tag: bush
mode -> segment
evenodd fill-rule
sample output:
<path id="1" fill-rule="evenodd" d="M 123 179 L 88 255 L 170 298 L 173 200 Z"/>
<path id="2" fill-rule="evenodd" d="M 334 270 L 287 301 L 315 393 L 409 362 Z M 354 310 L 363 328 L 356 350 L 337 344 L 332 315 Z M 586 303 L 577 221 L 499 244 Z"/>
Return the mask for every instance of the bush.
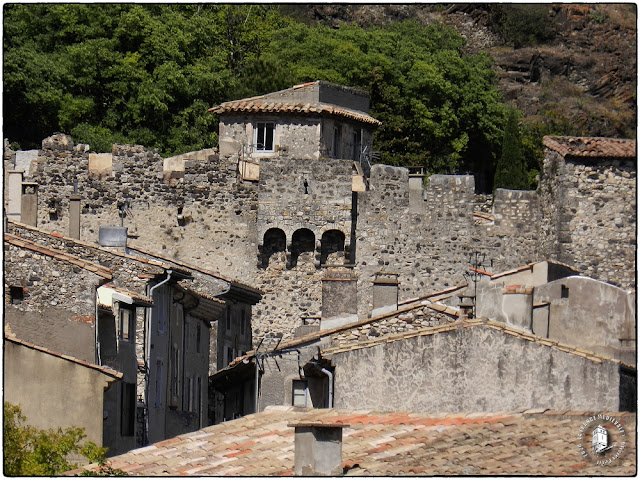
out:
<path id="1" fill-rule="evenodd" d="M 19 406 L 4 402 L 3 438 L 4 458 L 4 475 L 9 476 L 53 476 L 77 468 L 77 465 L 69 463 L 67 459 L 69 455 L 74 453 L 82 455 L 90 462 L 104 462 L 104 456 L 107 449 L 98 447 L 93 442 L 80 443 L 86 436 L 83 428 L 70 427 L 64 430 L 60 428 L 56 430 L 40 430 L 27 424 Z"/>
<path id="2" fill-rule="evenodd" d="M 512 44 L 514 48 L 543 43 L 553 38 L 555 34 L 555 30 L 548 13 L 548 5 L 538 4 L 506 4 L 496 8 L 493 13 L 493 20 L 495 28 L 505 43 Z"/>

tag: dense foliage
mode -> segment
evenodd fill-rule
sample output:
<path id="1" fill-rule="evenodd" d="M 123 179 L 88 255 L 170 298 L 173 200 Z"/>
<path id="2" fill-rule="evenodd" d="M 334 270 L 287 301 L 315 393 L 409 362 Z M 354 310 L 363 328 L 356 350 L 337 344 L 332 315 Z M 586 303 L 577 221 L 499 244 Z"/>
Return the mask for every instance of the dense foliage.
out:
<path id="1" fill-rule="evenodd" d="M 427 171 L 440 173 L 473 172 L 491 182 L 501 144 L 505 110 L 495 84 L 489 56 L 463 54 L 464 39 L 451 28 L 408 21 L 375 27 L 308 25 L 284 16 L 276 5 L 165 4 L 7 4 L 4 17 L 4 99 L 5 137 L 25 148 L 37 148 L 41 140 L 56 131 L 64 131 L 98 151 L 108 151 L 113 142 L 134 143 L 157 148 L 165 156 L 217 145 L 217 118 L 206 109 L 224 101 L 274 91 L 303 81 L 326 80 L 369 90 L 372 114 L 383 122 L 374 146 L 384 163 L 427 167 Z"/>
<path id="2" fill-rule="evenodd" d="M 91 442 L 80 443 L 85 437 L 84 430 L 80 428 L 72 428 L 43 431 L 26 424 L 26 419 L 22 414 L 20 407 L 6 402 L 4 406 L 3 434 L 4 472 L 5 476 L 54 476 L 78 466 L 68 462 L 69 454 L 80 454 L 91 462 L 98 461 L 104 461 L 105 448 L 100 448 Z"/>

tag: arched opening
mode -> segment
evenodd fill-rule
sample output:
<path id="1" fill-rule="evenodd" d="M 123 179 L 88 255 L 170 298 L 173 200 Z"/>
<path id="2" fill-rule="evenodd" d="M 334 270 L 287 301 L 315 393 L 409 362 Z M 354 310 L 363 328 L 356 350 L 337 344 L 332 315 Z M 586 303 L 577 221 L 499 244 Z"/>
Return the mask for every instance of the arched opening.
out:
<path id="1" fill-rule="evenodd" d="M 283 230 L 276 228 L 271 228 L 266 231 L 263 238 L 262 255 L 262 266 L 266 268 L 267 267 L 272 256 L 280 252 L 285 252 L 286 248 L 286 236 Z"/>
<path id="2" fill-rule="evenodd" d="M 292 236 L 291 251 L 291 263 L 290 267 L 292 268 L 296 266 L 301 255 L 305 254 L 305 257 L 310 256 L 310 259 L 313 260 L 315 249 L 315 235 L 311 230 L 304 228 L 295 231 Z"/>
<path id="3" fill-rule="evenodd" d="M 322 235 L 321 244 L 321 257 L 320 259 L 321 265 L 330 264 L 344 264 L 344 259 L 345 237 L 344 233 L 338 230 L 328 230 Z"/>

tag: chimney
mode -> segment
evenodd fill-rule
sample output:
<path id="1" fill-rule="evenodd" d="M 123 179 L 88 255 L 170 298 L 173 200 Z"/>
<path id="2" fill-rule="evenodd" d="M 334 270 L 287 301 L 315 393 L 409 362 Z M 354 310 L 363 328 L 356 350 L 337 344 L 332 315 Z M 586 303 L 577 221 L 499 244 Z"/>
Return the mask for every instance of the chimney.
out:
<path id="1" fill-rule="evenodd" d="M 394 311 L 398 309 L 398 288 L 399 282 L 397 273 L 391 273 L 379 272 L 376 276 L 373 283 L 373 304 L 372 317 L 385 314 Z"/>
<path id="2" fill-rule="evenodd" d="M 302 422 L 288 425 L 295 428 L 295 476 L 339 476 L 343 475 L 342 458 L 342 428 L 351 426 L 347 424 L 325 424 L 313 422 Z"/>
<path id="3" fill-rule="evenodd" d="M 69 237 L 80 240 L 80 202 L 81 198 L 80 195 L 73 194 L 69 198 Z"/>
<path id="4" fill-rule="evenodd" d="M 12 171 L 8 171 L 8 194 L 7 215 L 7 219 L 21 222 L 22 189 L 23 171 L 18 171 L 14 170 Z"/>
<path id="5" fill-rule="evenodd" d="M 21 222 L 35 227 L 37 227 L 37 218 L 38 196 L 38 184 L 33 182 L 23 182 L 22 185 L 21 212 Z"/>

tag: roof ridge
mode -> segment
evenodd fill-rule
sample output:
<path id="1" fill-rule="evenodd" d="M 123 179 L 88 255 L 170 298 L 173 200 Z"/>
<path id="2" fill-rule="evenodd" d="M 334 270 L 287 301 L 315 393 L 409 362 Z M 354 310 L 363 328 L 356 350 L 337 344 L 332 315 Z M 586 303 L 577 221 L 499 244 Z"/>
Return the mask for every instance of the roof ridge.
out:
<path id="1" fill-rule="evenodd" d="M 428 303 L 417 303 L 408 305 L 393 311 L 345 325 L 324 330 L 320 330 L 282 343 L 278 351 L 294 346 L 312 341 L 347 330 L 387 319 L 403 313 L 409 312 L 416 309 L 425 307 L 429 308 L 434 305 L 441 305 L 433 302 Z M 246 354 L 252 356 L 254 352 L 253 350 Z M 430 329 L 435 327 L 426 327 Z M 443 311 L 442 313 L 448 313 Z"/>
<path id="2" fill-rule="evenodd" d="M 259 289 L 248 284 L 239 281 L 235 279 L 224 276 L 201 267 L 192 265 L 183 261 L 168 258 L 137 246 L 128 246 L 128 250 L 134 250 L 141 253 L 168 261 L 184 267 L 219 279 L 230 283 L 234 283 L 238 285 L 255 291 L 261 293 Z"/>
<path id="3" fill-rule="evenodd" d="M 493 320 L 487 319 L 482 319 L 484 324 L 487 328 L 491 328 L 495 330 L 500 330 L 508 334 L 531 341 L 535 343 L 579 356 L 593 361 L 599 363 L 604 360 L 623 365 L 635 370 L 637 367 L 617 359 L 567 344 L 562 343 L 554 339 L 539 336 L 516 328 L 510 325 Z"/>
<path id="4" fill-rule="evenodd" d="M 46 246 L 40 244 L 9 233 L 4 233 L 4 240 L 13 245 L 31 250 L 83 268 L 109 280 L 113 279 L 113 272 L 108 268 L 104 266 L 81 258 L 81 257 Z"/>
<path id="5" fill-rule="evenodd" d="M 14 334 L 5 332 L 4 337 L 7 340 L 44 353 L 67 360 L 85 367 L 99 371 L 114 378 L 119 379 L 123 378 L 123 373 L 115 370 L 107 366 L 103 366 L 90 363 L 72 356 L 53 351 L 49 349 L 18 338 Z"/>

